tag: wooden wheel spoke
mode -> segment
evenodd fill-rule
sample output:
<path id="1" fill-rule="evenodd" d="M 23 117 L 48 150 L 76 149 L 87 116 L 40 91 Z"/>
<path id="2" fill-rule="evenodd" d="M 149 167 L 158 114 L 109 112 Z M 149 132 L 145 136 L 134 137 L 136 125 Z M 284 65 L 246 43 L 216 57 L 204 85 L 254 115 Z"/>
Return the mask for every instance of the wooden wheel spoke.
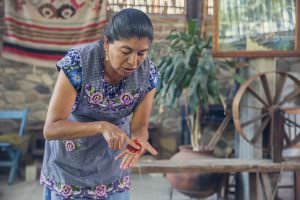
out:
<path id="1" fill-rule="evenodd" d="M 288 118 L 284 118 L 285 122 L 285 124 L 289 125 L 287 126 L 292 126 L 300 128 L 300 124 L 299 124 L 292 120 Z"/>
<path id="2" fill-rule="evenodd" d="M 259 110 L 262 110 L 264 108 L 255 106 L 250 105 L 252 106 L 248 105 L 242 105 L 239 107 L 244 108 L 251 108 Z"/>
<path id="3" fill-rule="evenodd" d="M 294 137 L 290 143 L 290 145 L 295 145 L 299 143 L 300 141 L 300 132 L 295 138 Z"/>
<path id="4" fill-rule="evenodd" d="M 256 91 L 255 93 L 255 89 L 254 91 L 250 86 L 246 88 L 248 89 L 247 90 L 255 97 L 263 104 L 266 106 L 268 106 L 268 105 L 265 101 L 265 100 L 260 97 Z"/>
<path id="5" fill-rule="evenodd" d="M 297 87 L 297 89 L 290 93 L 286 96 L 285 97 L 282 101 L 279 102 L 279 105 L 281 105 L 292 100 L 298 96 L 300 95 L 300 87 Z"/>
<path id="6" fill-rule="evenodd" d="M 267 77 L 264 73 L 261 77 L 260 75 L 261 82 L 262 80 L 262 85 L 266 96 L 267 98 L 268 104 L 271 105 L 272 103 L 271 91 L 269 86 Z"/>
<path id="7" fill-rule="evenodd" d="M 285 145 L 287 146 L 291 145 L 291 141 L 289 137 L 286 132 L 285 130 L 284 132 L 284 138 L 287 144 Z"/>
<path id="8" fill-rule="evenodd" d="M 268 115 L 267 111 L 266 113 L 263 114 L 259 116 L 252 118 L 252 119 L 245 122 L 240 125 L 243 127 L 244 127 L 256 122 L 262 119 Z"/>
<path id="9" fill-rule="evenodd" d="M 280 78 L 279 82 L 276 83 L 276 88 L 275 95 L 273 101 L 275 103 L 277 103 L 279 100 L 283 90 L 285 82 L 286 82 L 288 75 L 289 74 L 284 73 L 286 74 L 281 75 Z"/>
<path id="10" fill-rule="evenodd" d="M 270 118 L 266 118 L 262 123 L 255 133 L 252 139 L 251 138 L 251 143 L 255 144 L 257 141 L 257 140 L 259 137 L 263 132 L 265 128 L 266 128 L 270 121 Z"/>
<path id="11" fill-rule="evenodd" d="M 234 99 L 232 106 L 234 126 L 240 135 L 248 142 L 252 145 L 254 145 L 262 139 L 262 148 L 268 150 L 267 154 L 271 156 L 274 161 L 279 161 L 282 149 L 285 147 L 300 143 L 300 125 L 298 115 L 300 115 L 300 106 L 291 104 L 300 98 L 300 82 L 299 78 L 286 72 L 263 72 L 251 77 L 241 85 Z M 243 98 L 248 97 L 249 95 L 252 101 L 247 102 Z M 273 77 L 276 78 L 276 85 L 272 86 Z M 270 129 L 271 133 L 265 130 Z M 249 131 L 253 132 L 250 134 L 247 132 Z"/>

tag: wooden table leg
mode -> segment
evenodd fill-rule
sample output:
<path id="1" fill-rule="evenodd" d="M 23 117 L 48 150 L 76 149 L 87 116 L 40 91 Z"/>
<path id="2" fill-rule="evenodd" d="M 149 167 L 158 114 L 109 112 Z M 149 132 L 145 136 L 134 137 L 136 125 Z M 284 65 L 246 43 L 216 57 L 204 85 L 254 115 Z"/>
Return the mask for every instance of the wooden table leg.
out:
<path id="1" fill-rule="evenodd" d="M 277 181 L 273 183 L 271 179 L 274 174 L 264 173 L 258 172 L 260 173 L 249 173 L 250 195 L 250 200 L 266 200 L 273 199 L 273 193 L 276 186 L 278 184 Z"/>
<path id="2" fill-rule="evenodd" d="M 295 198 L 293 199 L 298 200 L 300 199 L 300 171 L 296 171 L 295 173 L 294 171 L 294 196 Z"/>
<path id="3" fill-rule="evenodd" d="M 258 185 L 257 186 L 258 179 L 258 175 L 259 174 L 255 173 L 250 172 L 249 175 L 249 189 L 250 187 L 249 191 L 250 195 L 249 193 L 250 197 L 248 198 L 251 200 L 259 200 L 258 195 L 257 187 Z"/>
<path id="4" fill-rule="evenodd" d="M 280 177 L 280 173 L 260 173 L 262 174 L 261 178 L 262 182 L 262 186 L 263 192 L 265 199 L 269 200 L 270 199 L 276 199 L 278 189 L 277 191 L 277 188 L 279 183 Z"/>

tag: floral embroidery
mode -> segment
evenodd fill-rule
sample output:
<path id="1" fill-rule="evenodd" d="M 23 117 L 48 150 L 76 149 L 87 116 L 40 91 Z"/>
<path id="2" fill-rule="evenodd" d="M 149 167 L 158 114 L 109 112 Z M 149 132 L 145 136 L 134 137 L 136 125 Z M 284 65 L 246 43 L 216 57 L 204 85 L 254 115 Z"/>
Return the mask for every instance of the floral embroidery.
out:
<path id="1" fill-rule="evenodd" d="M 69 185 L 64 185 L 61 191 L 62 196 L 66 198 L 68 198 L 72 193 L 72 187 Z"/>
<path id="2" fill-rule="evenodd" d="M 101 197 L 107 197 L 106 190 L 106 185 L 98 185 L 100 186 L 96 186 L 95 192 L 96 196 Z"/>
<path id="3" fill-rule="evenodd" d="M 104 96 L 102 92 L 96 91 L 96 89 L 90 85 L 86 85 L 85 88 L 85 97 L 90 105 L 95 106 L 103 110 L 109 110 L 107 109 L 117 110 L 121 110 L 121 109 L 132 105 L 135 101 L 140 96 L 142 91 L 139 89 L 133 90 L 130 92 L 126 92 L 122 93 L 119 95 L 115 95 L 114 97 Z"/>
<path id="4" fill-rule="evenodd" d="M 58 69 L 62 69 L 63 70 L 70 81 L 71 83 L 77 91 L 78 92 L 79 92 L 81 88 L 82 78 L 82 68 L 80 65 L 80 54 L 78 50 L 76 49 L 71 49 L 62 59 L 57 62 Z"/>
<path id="5" fill-rule="evenodd" d="M 66 151 L 71 152 L 75 150 L 75 145 L 73 141 L 66 141 L 65 143 L 65 147 Z"/>
<path id="6" fill-rule="evenodd" d="M 80 146 L 81 145 L 77 143 L 75 144 L 72 140 L 68 140 L 66 141 L 65 142 L 65 148 L 67 152 L 71 152 L 79 148 Z"/>
<path id="7" fill-rule="evenodd" d="M 74 86 L 75 84 L 76 86 L 81 84 L 81 74 L 77 71 L 71 71 L 69 74 L 70 79 Z"/>
<path id="8" fill-rule="evenodd" d="M 130 93 L 126 92 L 127 93 L 123 93 L 120 97 L 120 100 L 123 104 L 127 106 L 128 105 L 130 105 L 133 101 L 134 98 L 133 97 Z"/>
<path id="9" fill-rule="evenodd" d="M 99 92 L 96 92 L 92 94 L 89 99 L 89 103 L 97 105 L 101 103 L 102 103 L 103 99 L 103 94 Z"/>
<path id="10" fill-rule="evenodd" d="M 100 184 L 94 187 L 85 188 L 73 185 L 70 185 L 58 182 L 51 180 L 49 176 L 45 176 L 42 172 L 41 174 L 40 181 L 41 184 L 45 184 L 49 189 L 54 191 L 65 198 L 66 199 L 71 199 L 80 197 L 83 198 L 88 198 L 104 200 L 105 199 L 110 195 L 117 192 L 122 192 L 129 189 L 130 185 L 130 178 L 129 176 L 125 176 L 120 179 L 113 182 L 109 184 Z"/>

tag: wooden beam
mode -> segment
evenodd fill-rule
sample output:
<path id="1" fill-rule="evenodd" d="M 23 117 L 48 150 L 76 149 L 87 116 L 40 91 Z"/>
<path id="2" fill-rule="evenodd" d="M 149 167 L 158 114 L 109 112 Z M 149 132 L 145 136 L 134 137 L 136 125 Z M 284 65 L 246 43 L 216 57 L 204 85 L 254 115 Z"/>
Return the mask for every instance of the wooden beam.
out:
<path id="1" fill-rule="evenodd" d="M 139 173 L 181 173 L 206 172 L 225 173 L 248 172 L 270 172 L 293 171 L 300 171 L 300 162 L 292 161 L 287 161 L 279 163 L 273 163 L 272 160 L 265 159 L 259 160 L 233 159 L 223 159 L 214 158 L 210 159 L 197 159 L 185 161 L 164 160 L 160 160 L 142 161 L 138 162 L 136 166 L 132 168 L 132 172 Z"/>

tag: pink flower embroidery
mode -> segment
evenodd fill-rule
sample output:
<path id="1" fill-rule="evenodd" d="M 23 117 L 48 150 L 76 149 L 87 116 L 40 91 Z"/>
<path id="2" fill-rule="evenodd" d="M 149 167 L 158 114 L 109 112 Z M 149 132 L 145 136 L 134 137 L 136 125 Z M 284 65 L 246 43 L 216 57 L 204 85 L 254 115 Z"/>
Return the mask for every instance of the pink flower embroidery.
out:
<path id="1" fill-rule="evenodd" d="M 106 185 L 99 185 L 96 187 L 95 194 L 96 192 L 96 196 L 102 197 L 106 197 L 107 196 L 106 189 Z"/>
<path id="2" fill-rule="evenodd" d="M 72 187 L 68 185 L 64 185 L 61 192 L 62 196 L 67 197 L 69 197 L 72 193 Z"/>
<path id="3" fill-rule="evenodd" d="M 76 147 L 73 141 L 69 140 L 70 141 L 66 141 L 65 146 L 66 151 L 70 152 L 74 151 Z"/>
<path id="4" fill-rule="evenodd" d="M 129 92 L 125 92 L 127 93 L 123 93 L 120 97 L 120 101 L 125 105 L 130 105 L 133 101 L 134 98 L 133 97 Z"/>
<path id="5" fill-rule="evenodd" d="M 125 187 L 129 187 L 130 185 L 130 177 L 129 176 L 125 176 L 123 179 L 125 186 Z"/>
<path id="6" fill-rule="evenodd" d="M 93 104 L 98 105 L 103 101 L 103 94 L 99 92 L 96 92 L 92 94 L 89 99 L 89 103 Z"/>
<path id="7" fill-rule="evenodd" d="M 56 180 L 51 180 L 49 176 L 45 176 L 45 174 L 41 173 L 41 183 L 46 185 L 54 191 L 64 197 L 62 198 L 65 199 L 74 199 L 72 198 L 78 199 L 76 198 L 81 199 L 85 197 L 89 199 L 105 199 L 110 195 L 116 192 L 124 191 L 129 189 L 130 183 L 130 178 L 128 175 L 114 182 L 104 185 L 106 184 L 99 184 L 98 186 L 90 188 L 81 188 L 80 186 L 72 185 L 68 185 L 64 183 L 58 182 L 54 181 Z"/>

